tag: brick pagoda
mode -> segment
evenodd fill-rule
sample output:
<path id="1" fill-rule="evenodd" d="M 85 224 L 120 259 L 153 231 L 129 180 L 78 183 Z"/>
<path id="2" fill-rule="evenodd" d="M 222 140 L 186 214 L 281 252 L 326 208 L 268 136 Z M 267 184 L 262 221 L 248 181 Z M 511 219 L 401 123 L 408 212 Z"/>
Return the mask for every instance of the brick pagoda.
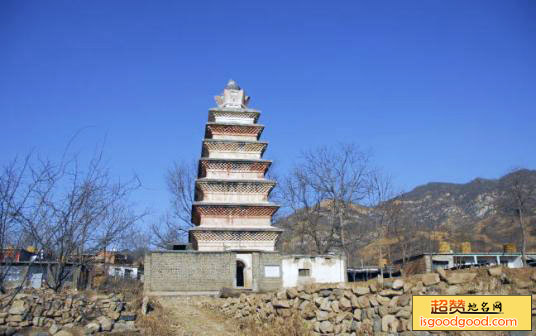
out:
<path id="1" fill-rule="evenodd" d="M 261 159 L 268 143 L 259 140 L 264 126 L 257 123 L 260 112 L 247 107 L 249 99 L 235 81 L 230 80 L 224 89 L 222 96 L 215 97 L 218 107 L 209 110 L 195 190 L 195 201 L 192 208 L 192 222 L 197 227 L 190 229 L 189 236 L 194 248 L 200 251 L 274 251 L 276 241 L 282 230 L 271 226 L 272 215 L 279 209 L 277 205 L 270 202 L 268 196 L 275 185 L 274 181 L 266 179 L 265 175 L 270 166 L 271 161 Z"/>

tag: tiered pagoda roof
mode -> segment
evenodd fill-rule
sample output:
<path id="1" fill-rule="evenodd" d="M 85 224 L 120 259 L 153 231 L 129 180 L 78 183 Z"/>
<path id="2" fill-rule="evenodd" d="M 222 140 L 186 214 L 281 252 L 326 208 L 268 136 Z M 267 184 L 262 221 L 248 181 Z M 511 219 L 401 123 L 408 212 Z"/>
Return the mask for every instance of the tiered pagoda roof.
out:
<path id="1" fill-rule="evenodd" d="M 272 162 L 261 158 L 268 144 L 259 140 L 264 126 L 257 123 L 261 112 L 247 107 L 249 99 L 237 83 L 231 80 L 226 86 L 222 95 L 215 97 L 219 107 L 210 109 L 206 126 L 196 183 L 195 200 L 192 209 L 192 222 L 196 227 L 190 230 L 190 239 L 196 249 L 203 251 L 273 251 L 277 240 L 282 230 L 271 226 L 271 219 L 279 206 L 269 201 L 269 195 L 276 183 L 264 177 Z"/>

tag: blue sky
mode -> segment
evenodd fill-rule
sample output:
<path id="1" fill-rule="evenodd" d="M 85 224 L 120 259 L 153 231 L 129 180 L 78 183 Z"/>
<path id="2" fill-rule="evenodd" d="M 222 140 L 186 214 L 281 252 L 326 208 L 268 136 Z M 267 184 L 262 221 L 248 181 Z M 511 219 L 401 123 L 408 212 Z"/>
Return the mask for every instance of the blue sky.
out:
<path id="1" fill-rule="evenodd" d="M 497 178 L 515 165 L 536 169 L 536 1 L 495 1 L 301 1 L 58 1 L 0 0 L 0 112 L 1 116 L 0 149 L 2 163 L 33 149 L 46 156 L 59 156 L 72 134 L 84 128 L 72 148 L 87 152 L 106 137 L 105 154 L 115 175 L 125 177 L 137 173 L 145 186 L 136 196 L 137 203 L 160 212 L 167 207 L 169 199 L 163 176 L 174 160 L 198 158 L 208 109 L 214 106 L 213 96 L 220 93 L 228 78 L 236 79 L 252 98 L 250 106 L 262 110 L 261 122 L 267 126 L 262 137 L 271 143 L 265 157 L 275 160 L 281 173 L 290 167 L 302 149 L 350 141 L 373 150 L 376 163 L 393 175 L 399 188 L 407 190 L 429 181 L 466 182 L 476 177 Z"/>

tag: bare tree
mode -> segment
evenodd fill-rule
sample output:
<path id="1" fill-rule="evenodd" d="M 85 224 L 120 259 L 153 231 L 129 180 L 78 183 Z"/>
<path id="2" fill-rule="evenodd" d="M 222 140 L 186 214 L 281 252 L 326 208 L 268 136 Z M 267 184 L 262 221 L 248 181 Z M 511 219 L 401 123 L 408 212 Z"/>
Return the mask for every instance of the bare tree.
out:
<path id="1" fill-rule="evenodd" d="M 407 208 L 407 204 L 397 196 L 389 201 L 388 212 L 389 224 L 387 230 L 387 236 L 389 239 L 394 241 L 393 247 L 396 253 L 401 256 L 402 266 L 406 263 L 409 256 L 413 254 L 417 247 L 416 242 L 421 240 L 417 236 L 417 224 L 413 217 L 413 216 Z"/>
<path id="2" fill-rule="evenodd" d="M 136 236 L 132 233 L 137 230 L 136 224 L 147 215 L 147 212 L 134 212 L 128 204 L 123 202 L 111 207 L 104 213 L 100 228 L 95 232 L 92 241 L 94 248 L 104 253 L 104 273 L 108 275 L 107 254 L 111 247 L 117 248 L 126 244 L 130 245 L 130 244 L 134 245 L 138 243 L 132 241 Z"/>
<path id="3" fill-rule="evenodd" d="M 315 191 L 305 178 L 302 171 L 295 169 L 291 175 L 280 185 L 280 189 L 281 199 L 291 211 L 291 215 L 284 220 L 283 225 L 288 230 L 283 234 L 289 236 L 282 240 L 290 246 L 285 246 L 284 249 L 300 253 L 309 253 L 314 252 L 320 254 L 324 254 L 328 252 L 333 245 L 335 230 L 332 228 L 327 228 L 323 225 L 322 214 L 322 208 L 323 194 Z M 295 236 L 298 240 L 297 247 L 293 249 Z"/>
<path id="4" fill-rule="evenodd" d="M 526 249 L 528 232 L 529 216 L 533 215 L 536 208 L 536 180 L 527 169 L 514 169 L 502 179 L 500 194 L 497 201 L 498 209 L 504 213 L 512 217 L 519 225 L 521 236 L 521 250 L 523 264 L 527 265 Z"/>
<path id="5" fill-rule="evenodd" d="M 12 161 L 3 167 L 0 173 L 0 262 L 4 263 L 0 267 L 0 292 L 4 293 L 4 283 L 6 276 L 10 270 L 14 255 L 10 255 L 10 253 L 15 254 L 17 250 L 21 248 L 26 239 L 21 226 L 22 214 L 29 205 L 33 193 L 36 185 L 40 183 L 42 176 L 34 175 L 33 177 L 30 166 L 31 155 L 28 155 L 21 160 L 16 158 Z"/>
<path id="6" fill-rule="evenodd" d="M 370 175 L 372 171 L 370 163 L 370 154 L 363 151 L 353 144 L 341 144 L 335 147 L 321 147 L 317 149 L 304 152 L 300 161 L 287 180 L 283 189 L 287 204 L 298 220 L 293 224 L 293 229 L 312 240 L 315 244 L 316 253 L 325 253 L 337 249 L 341 249 L 348 259 L 349 265 L 352 247 L 355 243 L 355 237 L 348 238 L 348 226 L 352 206 L 365 200 L 369 195 Z"/>
<path id="7" fill-rule="evenodd" d="M 376 170 L 370 174 L 369 195 L 369 201 L 373 209 L 371 216 L 373 222 L 377 233 L 378 243 L 378 259 L 380 263 L 384 257 L 390 258 L 390 244 L 387 242 L 388 238 L 389 229 L 397 225 L 400 209 L 397 205 L 390 201 L 394 196 L 393 185 L 391 176 L 385 174 L 379 170 Z M 383 277 L 383 267 L 380 271 Z"/>
<path id="8" fill-rule="evenodd" d="M 133 261 L 136 262 L 143 258 L 147 252 L 149 252 L 151 244 L 151 234 L 147 231 L 142 228 L 134 227 L 127 234 L 129 235 L 129 239 L 122 240 L 121 250 L 127 254 L 132 257 Z"/>
<path id="9" fill-rule="evenodd" d="M 151 230 L 153 238 L 153 244 L 160 248 L 168 248 L 172 244 L 180 241 L 184 241 L 187 236 L 188 229 L 192 227 L 191 216 L 192 206 L 195 200 L 195 182 L 197 175 L 197 164 L 195 161 L 190 163 L 182 162 L 175 162 L 172 168 L 167 172 L 166 179 L 168 189 L 172 196 L 171 203 L 171 210 L 161 217 L 160 221 L 151 225 Z"/>
<path id="10" fill-rule="evenodd" d="M 30 196 L 29 203 L 21 213 L 21 227 L 36 245 L 38 250 L 56 262 L 49 267 L 45 281 L 50 288 L 57 290 L 61 288 L 66 280 L 71 276 L 75 266 L 84 264 L 85 260 L 81 257 L 89 251 L 98 251 L 124 238 L 123 232 L 134 225 L 143 216 L 134 213 L 128 203 L 129 195 L 140 187 L 140 182 L 136 177 L 126 182 L 112 179 L 108 169 L 103 164 L 102 151 L 98 151 L 83 168 L 78 154 L 67 159 L 63 158 L 57 165 L 49 160 L 40 160 L 31 167 L 35 185 Z"/>

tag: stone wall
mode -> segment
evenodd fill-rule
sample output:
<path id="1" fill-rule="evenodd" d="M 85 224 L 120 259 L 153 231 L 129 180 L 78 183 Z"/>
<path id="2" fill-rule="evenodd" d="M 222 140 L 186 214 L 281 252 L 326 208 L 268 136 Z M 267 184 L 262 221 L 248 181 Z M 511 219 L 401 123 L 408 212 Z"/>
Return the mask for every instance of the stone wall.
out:
<path id="1" fill-rule="evenodd" d="M 243 294 L 238 298 L 220 299 L 208 304 L 210 309 L 216 309 L 231 317 L 243 322 L 256 321 L 262 324 L 276 320 L 283 320 L 295 315 L 301 317 L 314 335 L 428 335 L 428 332 L 411 332 L 411 305 L 412 295 L 451 295 L 474 294 L 478 295 L 491 294 L 507 294 L 528 295 L 536 293 L 536 273 L 529 269 L 513 270 L 496 268 L 451 272 L 440 270 L 436 273 L 431 273 L 385 282 L 372 281 L 360 283 L 348 283 L 337 286 L 301 286 L 267 294 L 247 295 Z M 536 312 L 536 295 L 533 295 L 533 318 Z M 518 335 L 531 335 L 529 331 Z"/>
<path id="2" fill-rule="evenodd" d="M 137 316 L 135 308 L 124 302 L 122 294 L 95 295 L 88 297 L 81 293 L 55 293 L 49 290 L 35 290 L 28 293 L 19 293 L 14 296 L 9 293 L 0 298 L 0 302 L 3 308 L 0 314 L 0 335 L 11 335 L 24 328 L 35 327 L 48 330 L 49 335 L 59 335 L 68 336 L 74 334 L 70 332 L 74 329 L 83 329 L 85 335 L 101 332 L 117 332 L 136 331 L 135 321 Z"/>
<path id="3" fill-rule="evenodd" d="M 151 295 L 180 294 L 216 294 L 224 287 L 231 288 L 233 287 L 235 276 L 236 258 L 234 253 L 230 252 L 209 252 L 187 251 L 164 251 L 160 252 L 151 252 L 146 255 L 144 269 L 144 290 L 146 294 Z"/>

